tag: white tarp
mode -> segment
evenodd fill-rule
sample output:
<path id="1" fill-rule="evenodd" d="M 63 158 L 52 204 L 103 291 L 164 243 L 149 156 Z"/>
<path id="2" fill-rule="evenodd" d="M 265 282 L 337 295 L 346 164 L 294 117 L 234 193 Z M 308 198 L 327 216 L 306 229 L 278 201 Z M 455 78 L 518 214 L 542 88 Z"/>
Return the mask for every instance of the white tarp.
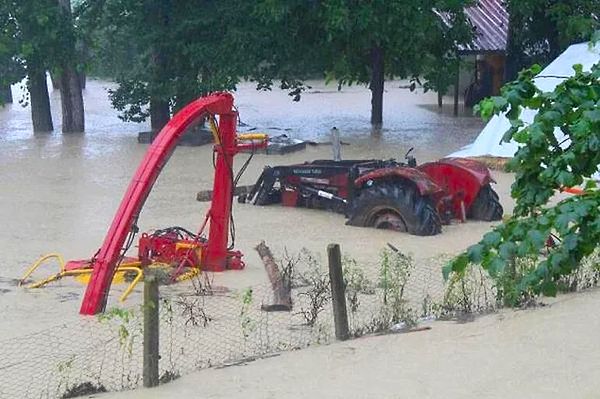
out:
<path id="1" fill-rule="evenodd" d="M 581 63 L 584 71 L 589 71 L 594 64 L 600 62 L 600 44 L 591 49 L 588 42 L 572 45 L 544 69 L 540 73 L 534 80 L 537 87 L 544 92 L 552 91 L 565 78 L 544 77 L 549 75 L 556 76 L 574 76 L 572 65 Z M 518 148 L 517 143 L 513 142 L 505 143 L 500 141 L 510 126 L 508 119 L 503 115 L 495 115 L 487 124 L 473 143 L 464 147 L 458 151 L 449 155 L 453 157 L 487 156 L 502 157 L 513 157 Z M 521 115 L 523 121 L 527 124 L 533 121 L 536 111 L 525 109 Z"/>

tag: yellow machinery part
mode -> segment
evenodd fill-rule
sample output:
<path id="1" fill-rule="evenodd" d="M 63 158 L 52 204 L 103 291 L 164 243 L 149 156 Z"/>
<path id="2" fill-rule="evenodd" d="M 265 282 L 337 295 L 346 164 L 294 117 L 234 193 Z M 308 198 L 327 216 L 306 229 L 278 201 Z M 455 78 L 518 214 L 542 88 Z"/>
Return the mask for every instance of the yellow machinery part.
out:
<path id="1" fill-rule="evenodd" d="M 31 265 L 26 272 L 17 285 L 21 286 L 24 282 L 39 266 L 45 262 L 50 259 L 57 259 L 59 264 L 60 272 L 65 272 L 65 263 L 63 258 L 60 254 L 56 253 L 49 253 L 49 254 L 42 256 Z"/>
<path id="2" fill-rule="evenodd" d="M 178 276 L 177 275 L 176 281 L 179 282 L 191 279 L 200 273 L 200 268 L 193 268 L 182 274 Z"/>
<path id="3" fill-rule="evenodd" d="M 215 144 L 219 145 L 221 144 L 220 137 L 218 131 L 218 127 L 215 120 L 214 116 L 210 115 L 208 119 L 209 125 Z"/>
<path id="4" fill-rule="evenodd" d="M 141 261 L 131 261 L 129 262 L 122 262 L 116 271 L 112 279 L 112 284 L 122 284 L 128 281 L 126 277 L 131 271 L 131 268 L 136 268 L 141 269 Z M 86 284 L 90 281 L 91 273 L 86 273 L 84 274 L 80 274 L 75 276 L 75 280 L 82 284 Z M 127 270 L 123 270 L 126 266 Z"/>
<path id="5" fill-rule="evenodd" d="M 55 253 L 51 253 L 41 257 L 35 262 L 28 269 L 19 282 L 20 287 L 43 263 L 50 259 L 57 259 L 60 271 L 56 274 L 52 275 L 45 279 L 26 285 L 26 288 L 40 288 L 54 281 L 71 276 L 80 282 L 85 283 L 89 282 L 93 269 L 89 268 L 85 268 L 69 270 L 65 270 L 65 263 L 63 257 L 59 254 Z M 122 263 L 117 269 L 113 278 L 114 284 L 127 282 L 125 276 L 131 273 L 135 274 L 135 276 L 121 296 L 119 298 L 120 303 L 125 301 L 139 282 L 143 279 L 144 273 L 141 262 L 137 261 Z M 177 277 L 178 282 L 190 279 L 200 273 L 200 268 L 193 268 Z M 170 266 L 162 263 L 155 263 L 147 267 L 156 268 L 170 268 Z"/>
<path id="6" fill-rule="evenodd" d="M 265 133 L 251 133 L 249 134 L 238 134 L 237 136 L 237 140 L 241 141 L 262 140 L 266 140 L 269 136 Z"/>

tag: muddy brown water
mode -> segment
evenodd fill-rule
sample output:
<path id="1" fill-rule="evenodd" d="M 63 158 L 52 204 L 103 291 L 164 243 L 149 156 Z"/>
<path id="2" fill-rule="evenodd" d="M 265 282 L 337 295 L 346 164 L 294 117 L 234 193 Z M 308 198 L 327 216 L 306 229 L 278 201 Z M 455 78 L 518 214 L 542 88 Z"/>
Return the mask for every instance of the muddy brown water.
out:
<path id="1" fill-rule="evenodd" d="M 0 109 L 0 280 L 0 313 L 7 315 L 0 325 L 0 331 L 6 336 L 39 329 L 76 316 L 83 287 L 72 281 L 63 280 L 44 290 L 28 291 L 16 287 L 14 282 L 37 257 L 48 252 L 60 252 L 68 259 L 90 257 L 100 245 L 128 183 L 148 146 L 136 143 L 136 133 L 148 129 L 147 124 L 123 123 L 109 104 L 106 91 L 112 83 L 91 80 L 85 92 L 86 133 L 82 135 L 64 135 L 60 133 L 60 102 L 58 91 L 51 92 L 51 101 L 56 132 L 32 135 L 29 110 L 16 103 Z M 400 88 L 398 82 L 388 83 L 384 103 L 384 125 L 381 130 L 373 132 L 369 123 L 370 92 L 362 86 L 339 91 L 320 82 L 311 82 L 312 89 L 296 104 L 282 91 L 256 92 L 251 84 L 242 84 L 235 96 L 244 128 L 327 142 L 329 129 L 335 125 L 341 132 L 342 140 L 351 144 L 343 147 L 343 158 L 401 158 L 410 147 L 415 147 L 414 155 L 421 161 L 437 159 L 472 141 L 482 128 L 482 121 L 467 114 L 452 118 L 450 105 L 438 111 L 434 94 L 415 94 Z M 490 227 L 487 223 L 447 226 L 441 236 L 422 238 L 391 232 L 345 226 L 343 216 L 325 212 L 277 207 L 253 207 L 236 203 L 234 207 L 237 231 L 236 246 L 246 254 L 247 267 L 244 271 L 225 273 L 217 277 L 220 284 L 239 287 L 266 279 L 261 263 L 253 248 L 263 238 L 276 254 L 298 251 L 304 247 L 323 255 L 328 242 L 340 242 L 344 251 L 366 264 L 375 264 L 380 250 L 389 242 L 420 259 L 429 259 L 443 253 L 454 253 L 473 241 Z M 212 188 L 211 146 L 178 148 L 163 171 L 147 201 L 139 223 L 141 231 L 180 224 L 194 231 L 202 221 L 209 204 L 195 202 L 196 191 Z M 331 157 L 330 146 L 318 146 L 286 156 L 257 155 L 239 184 L 251 184 L 264 166 Z M 507 182 L 499 192 L 504 199 L 509 191 Z M 439 269 L 436 265 L 428 273 L 439 279 Z M 247 155 L 239 155 L 236 161 L 238 167 Z M 509 181 L 509 175 L 500 175 L 501 183 Z M 16 101 L 20 97 L 18 87 L 14 87 Z M 136 293 L 131 302 L 140 301 Z M 117 303 L 113 294 L 111 304 Z"/>

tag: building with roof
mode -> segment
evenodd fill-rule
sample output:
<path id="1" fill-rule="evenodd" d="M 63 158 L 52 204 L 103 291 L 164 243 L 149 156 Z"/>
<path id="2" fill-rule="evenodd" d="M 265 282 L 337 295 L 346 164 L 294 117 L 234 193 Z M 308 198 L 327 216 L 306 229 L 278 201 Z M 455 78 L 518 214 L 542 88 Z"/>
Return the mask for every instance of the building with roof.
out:
<path id="1" fill-rule="evenodd" d="M 462 63 L 454 88 L 454 104 L 455 114 L 457 114 L 460 93 L 464 93 L 464 104 L 471 107 L 484 97 L 499 94 L 500 89 L 504 82 L 508 35 L 509 17 L 506 5 L 504 0 L 476 0 L 474 4 L 464 10 L 473 30 L 473 41 L 467 44 L 459 45 L 458 50 Z M 440 16 L 445 23 L 449 23 L 445 15 L 440 12 Z"/>
<path id="2" fill-rule="evenodd" d="M 470 106 L 487 96 L 499 94 L 500 88 L 504 82 L 509 19 L 505 2 L 501 0 L 477 0 L 474 5 L 464 10 L 474 30 L 474 38 L 472 42 L 459 47 L 459 52 L 464 59 L 474 58 L 475 70 L 465 92 L 465 105 Z"/>

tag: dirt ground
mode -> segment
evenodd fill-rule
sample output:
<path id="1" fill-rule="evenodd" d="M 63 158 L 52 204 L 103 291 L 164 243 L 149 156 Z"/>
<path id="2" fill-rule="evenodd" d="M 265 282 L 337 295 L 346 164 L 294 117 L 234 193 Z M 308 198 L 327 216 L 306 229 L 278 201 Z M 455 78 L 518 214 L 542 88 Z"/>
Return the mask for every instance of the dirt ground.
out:
<path id="1" fill-rule="evenodd" d="M 597 398 L 600 387 L 597 371 L 600 367 L 600 352 L 598 345 L 600 290 L 561 296 L 546 307 L 522 311 L 504 311 L 463 324 L 451 322 L 433 322 L 429 331 L 366 338 L 288 353 L 240 366 L 201 371 L 151 390 L 144 389 L 100 396 L 113 399 L 162 398 L 299 398 L 497 398 Z"/>

